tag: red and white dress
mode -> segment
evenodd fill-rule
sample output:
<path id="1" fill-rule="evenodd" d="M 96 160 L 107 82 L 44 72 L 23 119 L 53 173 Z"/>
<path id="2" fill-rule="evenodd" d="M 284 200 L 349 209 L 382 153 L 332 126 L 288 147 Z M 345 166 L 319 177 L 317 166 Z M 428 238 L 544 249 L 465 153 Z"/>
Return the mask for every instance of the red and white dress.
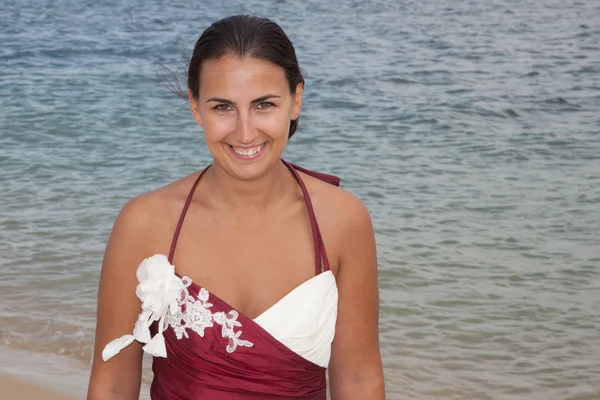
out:
<path id="1" fill-rule="evenodd" d="M 137 271 L 139 283 L 136 292 L 142 303 L 142 309 L 132 335 L 126 335 L 109 343 L 102 353 L 105 362 L 135 340 L 145 343 L 144 350 L 154 356 L 152 368 L 155 375 L 151 387 L 151 398 L 157 400 L 222 400 L 287 399 L 326 400 L 326 376 L 336 324 L 338 295 L 335 277 L 331 271 L 322 238 L 307 189 L 298 170 L 334 185 L 339 185 L 339 178 L 307 170 L 283 161 L 300 186 L 304 196 L 311 225 L 315 252 L 315 276 L 297 287 L 255 319 L 248 318 L 221 299 L 191 280 L 176 273 L 172 261 L 181 228 L 195 189 L 208 168 L 201 173 L 192 187 L 184 207 L 172 241 L 169 257 L 158 254 L 143 261 Z"/>

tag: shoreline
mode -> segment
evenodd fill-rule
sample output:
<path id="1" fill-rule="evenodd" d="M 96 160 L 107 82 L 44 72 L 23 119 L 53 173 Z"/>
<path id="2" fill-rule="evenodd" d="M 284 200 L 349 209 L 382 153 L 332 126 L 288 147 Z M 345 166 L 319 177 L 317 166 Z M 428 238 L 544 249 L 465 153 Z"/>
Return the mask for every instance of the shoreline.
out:
<path id="1" fill-rule="evenodd" d="M 0 366 L 0 400 L 8 399 L 12 400 L 19 399 L 45 399 L 68 400 L 86 398 L 89 375 L 89 367 L 85 363 L 70 357 L 49 353 L 42 353 L 29 350 L 0 346 L 0 358 L 2 362 Z"/>
<path id="2" fill-rule="evenodd" d="M 68 356 L 49 353 L 42 353 L 32 350 L 18 349 L 0 345 L 0 393 L 0 400 L 32 400 L 37 399 L 52 400 L 66 400 L 85 399 L 87 395 L 87 389 L 89 381 L 90 364 L 81 361 Z M 142 383 L 139 400 L 149 400 L 149 386 L 146 375 L 146 381 Z M 144 369 L 147 375 L 150 370 L 150 359 L 144 358 Z"/>
<path id="3" fill-rule="evenodd" d="M 31 382 L 27 382 L 9 375 L 1 374 L 0 377 L 0 386 L 2 389 L 0 392 L 0 400 L 15 400 L 13 399 L 34 400 L 42 399 L 49 400 L 75 400 L 75 398 Z"/>

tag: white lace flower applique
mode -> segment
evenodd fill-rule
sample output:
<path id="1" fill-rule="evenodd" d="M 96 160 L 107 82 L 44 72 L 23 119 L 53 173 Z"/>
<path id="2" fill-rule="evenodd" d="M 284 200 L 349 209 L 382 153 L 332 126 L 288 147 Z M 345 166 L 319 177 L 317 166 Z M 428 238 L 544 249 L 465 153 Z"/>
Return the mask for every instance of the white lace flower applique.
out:
<path id="1" fill-rule="evenodd" d="M 241 323 L 237 321 L 238 315 L 238 311 L 232 310 L 227 314 L 220 312 L 214 313 L 213 316 L 214 321 L 221 325 L 222 325 L 222 336 L 229 339 L 228 345 L 225 350 L 230 353 L 236 350 L 237 346 L 253 347 L 253 344 L 251 342 L 244 340 L 238 338 L 241 336 L 242 331 L 234 332 L 234 327 L 236 326 L 240 327 Z M 226 316 L 229 315 L 230 317 Z"/>
<path id="2" fill-rule="evenodd" d="M 227 313 L 221 312 L 211 313 L 212 304 L 208 302 L 210 293 L 203 287 L 196 298 L 189 294 L 188 288 L 192 282 L 188 277 L 179 278 L 174 271 L 174 267 L 164 255 L 158 254 L 144 260 L 139 266 L 136 274 L 139 283 L 136 289 L 136 294 L 142 303 L 142 310 L 135 325 L 133 334 L 128 334 L 114 340 L 107 344 L 102 353 L 103 360 L 108 361 L 135 340 L 145 344 L 142 350 L 156 357 L 167 357 L 163 332 L 170 325 L 173 329 L 178 339 L 189 338 L 188 329 L 192 330 L 202 337 L 206 328 L 212 328 L 215 323 L 222 326 L 222 336 L 228 339 L 227 352 L 232 353 L 239 346 L 252 347 L 253 343 L 240 339 L 242 331 L 234 332 L 234 327 L 240 327 L 241 323 L 237 321 L 238 314 L 234 309 Z M 149 327 L 158 320 L 158 333 L 152 338 Z"/>

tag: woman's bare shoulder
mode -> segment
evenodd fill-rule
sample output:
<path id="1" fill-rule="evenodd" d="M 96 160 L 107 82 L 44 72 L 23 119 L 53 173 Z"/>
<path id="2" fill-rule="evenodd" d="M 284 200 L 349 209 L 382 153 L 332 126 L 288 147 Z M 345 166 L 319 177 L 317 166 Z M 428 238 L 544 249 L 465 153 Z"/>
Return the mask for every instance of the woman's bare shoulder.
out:
<path id="1" fill-rule="evenodd" d="M 135 238 L 144 242 L 144 247 L 153 248 L 164 248 L 165 241 L 170 235 L 165 234 L 174 229 L 189 192 L 195 180 L 200 172 L 195 172 L 177 180 L 155 189 L 138 195 L 128 200 L 119 212 L 114 225 L 112 235 L 116 234 L 124 237 Z"/>
<path id="2" fill-rule="evenodd" d="M 343 188 L 335 186 L 303 173 L 302 177 L 307 187 L 320 226 L 327 228 L 327 226 L 333 227 L 336 232 L 340 233 L 366 229 L 372 229 L 369 211 L 360 198 L 351 192 Z"/>

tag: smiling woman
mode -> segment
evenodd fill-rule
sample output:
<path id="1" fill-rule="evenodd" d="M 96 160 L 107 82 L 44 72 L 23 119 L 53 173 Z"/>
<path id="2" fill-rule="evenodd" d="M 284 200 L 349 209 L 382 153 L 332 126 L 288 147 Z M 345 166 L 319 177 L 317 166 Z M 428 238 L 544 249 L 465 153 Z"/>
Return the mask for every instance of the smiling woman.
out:
<path id="1" fill-rule="evenodd" d="M 384 388 L 378 336 L 379 309 L 376 248 L 370 216 L 359 199 L 338 187 L 339 178 L 294 166 L 281 158 L 289 138 L 295 133 L 301 109 L 304 83 L 293 46 L 279 26 L 268 19 L 236 15 L 216 22 L 201 34 L 189 63 L 187 95 L 195 122 L 203 128 L 205 141 L 215 160 L 209 167 L 129 201 L 118 215 L 106 247 L 99 287 L 95 353 L 87 399 L 135 399 L 139 398 L 142 352 L 153 355 L 152 399 L 326 399 L 328 371 L 332 399 L 384 399 Z"/>
<path id="2" fill-rule="evenodd" d="M 247 56 L 242 58 L 232 55 L 204 61 L 199 74 L 200 90 L 196 93 L 189 89 L 188 93 L 192 113 L 196 122 L 204 128 L 206 142 L 217 163 L 238 179 L 247 180 L 259 179 L 277 164 L 291 134 L 292 121 L 296 121 L 293 127 L 295 131 L 302 101 L 302 81 L 290 91 L 284 69 L 268 60 Z"/>

